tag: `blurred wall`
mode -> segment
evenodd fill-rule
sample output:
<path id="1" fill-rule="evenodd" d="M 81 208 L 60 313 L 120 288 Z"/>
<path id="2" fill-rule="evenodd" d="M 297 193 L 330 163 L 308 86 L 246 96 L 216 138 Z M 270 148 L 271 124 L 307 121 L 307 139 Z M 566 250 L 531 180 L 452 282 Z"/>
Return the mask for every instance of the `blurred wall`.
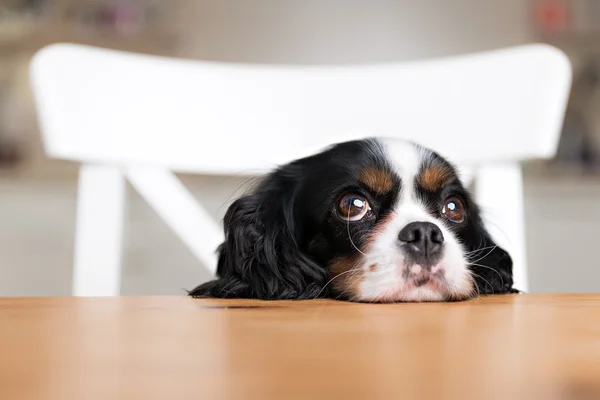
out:
<path id="1" fill-rule="evenodd" d="M 419 0 L 376 0 L 372 1 L 348 0 L 310 0 L 306 1 L 256 0 L 252 1 L 236 0 L 209 1 L 200 0 L 183 3 L 175 15 L 186 35 L 180 39 L 178 54 L 189 57 L 233 61 L 287 63 L 355 63 L 423 58 L 474 51 L 525 43 L 533 39 L 529 25 L 529 3 L 522 0 Z"/>

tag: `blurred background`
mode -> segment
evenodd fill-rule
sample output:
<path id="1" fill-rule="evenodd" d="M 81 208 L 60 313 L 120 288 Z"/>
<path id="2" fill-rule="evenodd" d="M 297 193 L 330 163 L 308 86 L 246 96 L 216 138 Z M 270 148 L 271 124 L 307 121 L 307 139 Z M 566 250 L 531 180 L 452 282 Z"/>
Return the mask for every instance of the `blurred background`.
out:
<path id="1" fill-rule="evenodd" d="M 43 46 L 55 42 L 73 42 L 124 50 L 194 59 L 266 63 L 307 64 L 340 64 L 423 59 L 537 42 L 551 43 L 569 54 L 574 68 L 573 89 L 562 135 L 559 153 L 554 161 L 525 165 L 525 191 L 528 258 L 531 292 L 600 292 L 600 267 L 595 254 L 600 216 L 600 124 L 598 80 L 600 72 L 600 0 L 369 0 L 213 0 L 0 0 L 0 296 L 70 295 L 71 287 L 75 218 L 77 165 L 44 158 L 28 81 L 28 64 L 33 54 Z M 128 197 L 122 294 L 181 294 L 206 278 L 203 268 L 144 201 L 129 187 Z M 181 176 L 182 180 L 196 194 L 202 193 L 205 206 L 220 220 L 232 195 L 245 181 L 239 178 Z"/>

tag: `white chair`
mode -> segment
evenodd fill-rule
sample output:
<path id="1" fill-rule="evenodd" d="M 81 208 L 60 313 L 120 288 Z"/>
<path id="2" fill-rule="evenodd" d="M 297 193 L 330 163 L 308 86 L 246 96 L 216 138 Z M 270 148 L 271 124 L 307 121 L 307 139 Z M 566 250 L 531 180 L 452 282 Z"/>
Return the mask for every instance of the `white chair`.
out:
<path id="1" fill-rule="evenodd" d="M 41 50 L 32 60 L 32 81 L 46 153 L 51 157 L 82 162 L 80 171 L 73 294 L 80 296 L 119 295 L 120 286 L 124 192 L 124 178 L 128 179 L 208 270 L 216 271 L 215 250 L 223 235 L 219 226 L 181 184 L 171 171 L 217 174 L 255 175 L 295 158 L 307 155 L 333 142 L 373 135 L 409 138 L 433 148 L 471 171 L 476 180 L 476 195 L 490 222 L 491 234 L 514 256 L 515 287 L 527 290 L 521 161 L 553 157 L 556 150 L 571 82 L 570 63 L 561 51 L 546 45 L 531 45 L 430 61 L 353 66 L 267 66 L 179 60 L 120 52 L 70 44 L 55 44 Z"/>

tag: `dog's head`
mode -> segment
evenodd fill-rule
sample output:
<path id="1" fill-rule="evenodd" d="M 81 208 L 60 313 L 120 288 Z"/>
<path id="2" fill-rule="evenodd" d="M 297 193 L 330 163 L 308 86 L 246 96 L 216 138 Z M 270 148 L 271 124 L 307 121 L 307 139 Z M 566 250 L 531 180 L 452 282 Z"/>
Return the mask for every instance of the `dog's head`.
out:
<path id="1" fill-rule="evenodd" d="M 269 175 L 250 193 L 236 200 L 229 208 L 224 219 L 225 241 L 219 248 L 218 279 L 199 286 L 189 294 L 198 297 L 229 297 L 271 299 L 302 299 L 326 296 L 351 300 L 381 302 L 462 300 L 481 293 L 506 293 L 512 291 L 512 261 L 508 254 L 494 243 L 484 226 L 477 206 L 461 183 L 454 167 L 436 153 L 411 143 L 395 139 L 369 139 L 338 144 L 321 153 L 282 166 Z"/>

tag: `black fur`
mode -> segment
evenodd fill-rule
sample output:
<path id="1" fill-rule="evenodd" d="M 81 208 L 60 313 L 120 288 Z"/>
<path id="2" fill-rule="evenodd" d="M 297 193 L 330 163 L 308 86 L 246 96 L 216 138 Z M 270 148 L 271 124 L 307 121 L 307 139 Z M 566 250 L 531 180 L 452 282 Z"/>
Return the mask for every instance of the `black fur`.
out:
<path id="1" fill-rule="evenodd" d="M 326 280 L 326 270 L 308 257 L 299 247 L 301 227 L 296 223 L 297 218 L 294 208 L 296 193 L 293 180 L 284 178 L 280 172 L 269 177 L 254 193 L 236 200 L 229 208 L 224 219 L 225 241 L 219 248 L 219 260 L 217 272 L 221 279 L 209 282 L 193 290 L 190 295 L 202 297 L 278 299 L 303 299 L 315 297 Z"/>

